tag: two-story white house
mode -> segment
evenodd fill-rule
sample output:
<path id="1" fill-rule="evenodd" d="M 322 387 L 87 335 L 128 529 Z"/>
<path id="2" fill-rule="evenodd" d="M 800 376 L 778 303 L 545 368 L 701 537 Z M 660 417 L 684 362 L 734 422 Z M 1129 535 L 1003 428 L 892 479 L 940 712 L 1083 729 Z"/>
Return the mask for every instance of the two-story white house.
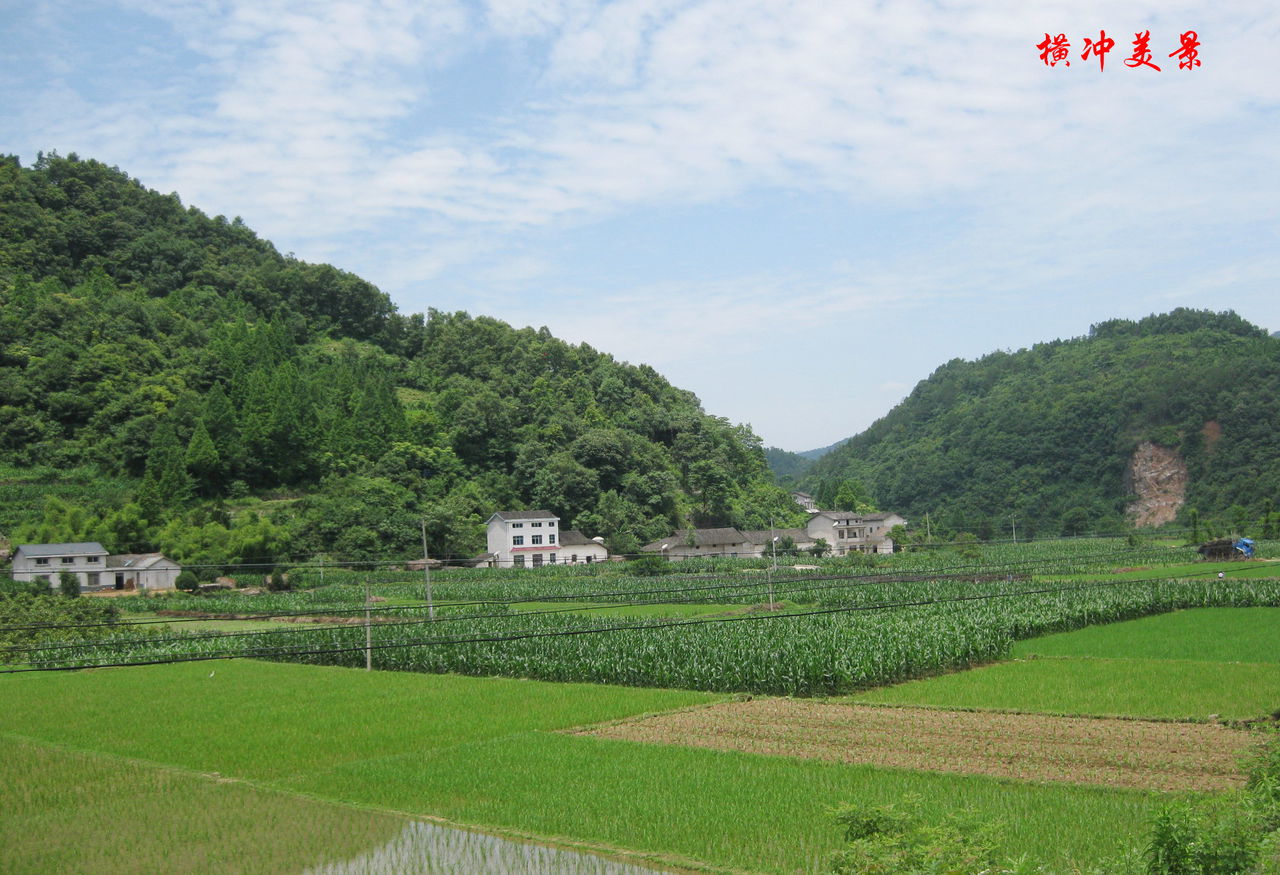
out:
<path id="1" fill-rule="evenodd" d="M 70 572 L 78 578 L 81 589 L 90 590 L 105 588 L 108 584 L 106 572 L 108 553 L 97 541 L 76 543 L 46 544 L 25 544 L 18 547 L 12 556 L 12 576 L 15 581 L 31 581 L 43 577 L 53 589 L 59 586 L 60 572 Z"/>
<path id="2" fill-rule="evenodd" d="M 859 513 L 847 511 L 819 511 L 811 514 L 805 530 L 813 542 L 820 538 L 830 546 L 832 555 L 841 556 L 853 552 L 878 553 L 893 553 L 894 545 L 889 533 L 894 526 L 906 524 L 906 519 L 897 514 L 890 512 Z"/>
<path id="3" fill-rule="evenodd" d="M 494 513 L 487 522 L 487 554 L 483 559 L 484 563 L 493 567 L 506 568 L 540 567 L 544 565 L 567 564 L 587 564 L 608 559 L 608 552 L 600 538 L 590 539 L 574 529 L 561 531 L 559 517 L 546 509 L 522 511 L 502 511 Z"/>

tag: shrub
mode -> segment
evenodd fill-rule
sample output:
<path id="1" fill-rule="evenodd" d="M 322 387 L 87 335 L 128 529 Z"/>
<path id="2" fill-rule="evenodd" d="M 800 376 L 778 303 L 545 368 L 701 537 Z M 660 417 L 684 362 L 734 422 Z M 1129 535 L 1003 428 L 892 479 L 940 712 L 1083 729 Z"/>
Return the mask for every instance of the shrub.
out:
<path id="1" fill-rule="evenodd" d="M 1227 875 L 1231 873 L 1280 873 L 1280 732 L 1271 737 L 1251 767 L 1245 790 L 1216 797 L 1188 797 L 1175 800 L 1161 807 L 1154 817 L 1151 838 L 1146 850 L 1147 872 L 1151 875 Z"/>
<path id="2" fill-rule="evenodd" d="M 190 570 L 182 570 L 176 578 L 175 584 L 176 588 L 184 592 L 195 592 L 199 586 L 199 580 L 197 574 Z"/>
<path id="3" fill-rule="evenodd" d="M 998 832 L 993 825 L 980 821 L 969 811 L 948 813 L 939 820 L 931 821 L 923 811 L 921 798 L 910 794 L 899 803 L 879 806 L 844 806 L 836 811 L 836 821 L 844 826 L 847 846 L 833 854 L 830 872 L 841 875 L 930 875 L 934 873 L 951 873 L 955 875 L 994 875 L 998 873 L 1032 873 L 1040 870 L 1027 860 L 1003 864 L 997 861 Z"/>
<path id="4" fill-rule="evenodd" d="M 81 589 L 79 579 L 73 572 L 61 571 L 59 574 L 59 590 L 62 595 L 68 597 L 77 597 L 81 595 Z"/>
<path id="5" fill-rule="evenodd" d="M 39 577 L 29 581 L 20 581 L 6 577 L 0 577 L 0 595 L 15 594 L 38 595 L 49 595 L 51 590 L 47 580 Z"/>
<path id="6" fill-rule="evenodd" d="M 676 571 L 671 561 L 659 555 L 649 554 L 632 559 L 627 563 L 629 572 L 636 576 L 654 576 L 673 573 Z"/>

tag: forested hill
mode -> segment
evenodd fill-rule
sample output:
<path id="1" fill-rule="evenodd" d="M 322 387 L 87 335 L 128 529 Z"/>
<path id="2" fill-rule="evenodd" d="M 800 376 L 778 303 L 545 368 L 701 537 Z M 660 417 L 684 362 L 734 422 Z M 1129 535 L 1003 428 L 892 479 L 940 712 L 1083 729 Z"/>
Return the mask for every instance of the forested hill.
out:
<path id="1" fill-rule="evenodd" d="M 886 416 L 818 461 L 802 481 L 806 491 L 824 495 L 839 481 L 859 481 L 878 504 L 922 523 L 926 512 L 935 528 L 1008 537 L 1015 523 L 1021 533 L 1055 534 L 1114 529 L 1124 524 L 1134 490 L 1143 488 L 1130 467 L 1138 450 L 1162 460 L 1165 487 L 1187 482 L 1178 521 L 1215 520 L 1220 527 L 1257 532 L 1280 494 L 1280 341 L 1234 314 L 1181 310 L 1136 321 L 1114 320 L 1094 325 L 1087 337 L 1049 342 L 1015 352 L 995 352 L 976 361 L 952 360 L 939 368 Z"/>
<path id="2" fill-rule="evenodd" d="M 348 558 L 386 557 L 420 551 L 419 521 L 425 517 L 433 555 L 471 555 L 483 548 L 482 523 L 494 510 L 539 506 L 559 513 L 564 522 L 625 552 L 688 524 L 759 527 L 795 516 L 795 507 L 769 479 L 759 441 L 748 429 L 705 414 L 694 394 L 673 387 L 650 367 L 624 364 L 586 345 L 568 345 L 543 330 L 513 328 L 497 319 L 442 313 L 404 317 L 376 287 L 349 273 L 282 255 L 238 220 L 211 217 L 96 161 L 50 155 L 25 168 L 14 158 L 0 158 L 0 472 L 7 499 L 0 526 L 13 542 L 101 540 L 111 551 L 163 549 L 181 561 L 220 562 L 327 552 Z"/>

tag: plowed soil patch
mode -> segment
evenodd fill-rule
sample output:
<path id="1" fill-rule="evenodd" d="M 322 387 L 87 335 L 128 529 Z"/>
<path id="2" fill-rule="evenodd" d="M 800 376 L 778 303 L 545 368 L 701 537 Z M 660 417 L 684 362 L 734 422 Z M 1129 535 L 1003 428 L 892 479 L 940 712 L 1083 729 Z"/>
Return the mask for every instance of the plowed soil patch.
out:
<path id="1" fill-rule="evenodd" d="M 933 771 L 979 774 L 1036 781 L 1054 781 L 1159 790 L 1226 789 L 1244 784 L 1238 760 L 1254 743 L 1249 733 L 1216 725 L 880 707 L 780 699 L 756 699 L 652 716 L 579 731 L 580 735 Z"/>

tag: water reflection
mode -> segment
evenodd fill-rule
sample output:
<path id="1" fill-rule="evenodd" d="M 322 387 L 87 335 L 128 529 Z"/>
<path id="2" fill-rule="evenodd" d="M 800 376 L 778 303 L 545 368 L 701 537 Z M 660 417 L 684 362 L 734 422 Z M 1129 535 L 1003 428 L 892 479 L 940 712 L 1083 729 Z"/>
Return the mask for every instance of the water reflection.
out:
<path id="1" fill-rule="evenodd" d="M 519 842 L 424 822 L 414 822 L 407 825 L 396 839 L 357 858 L 309 869 L 303 875 L 414 875 L 549 875 L 653 875 L 654 870 L 583 853 Z"/>

